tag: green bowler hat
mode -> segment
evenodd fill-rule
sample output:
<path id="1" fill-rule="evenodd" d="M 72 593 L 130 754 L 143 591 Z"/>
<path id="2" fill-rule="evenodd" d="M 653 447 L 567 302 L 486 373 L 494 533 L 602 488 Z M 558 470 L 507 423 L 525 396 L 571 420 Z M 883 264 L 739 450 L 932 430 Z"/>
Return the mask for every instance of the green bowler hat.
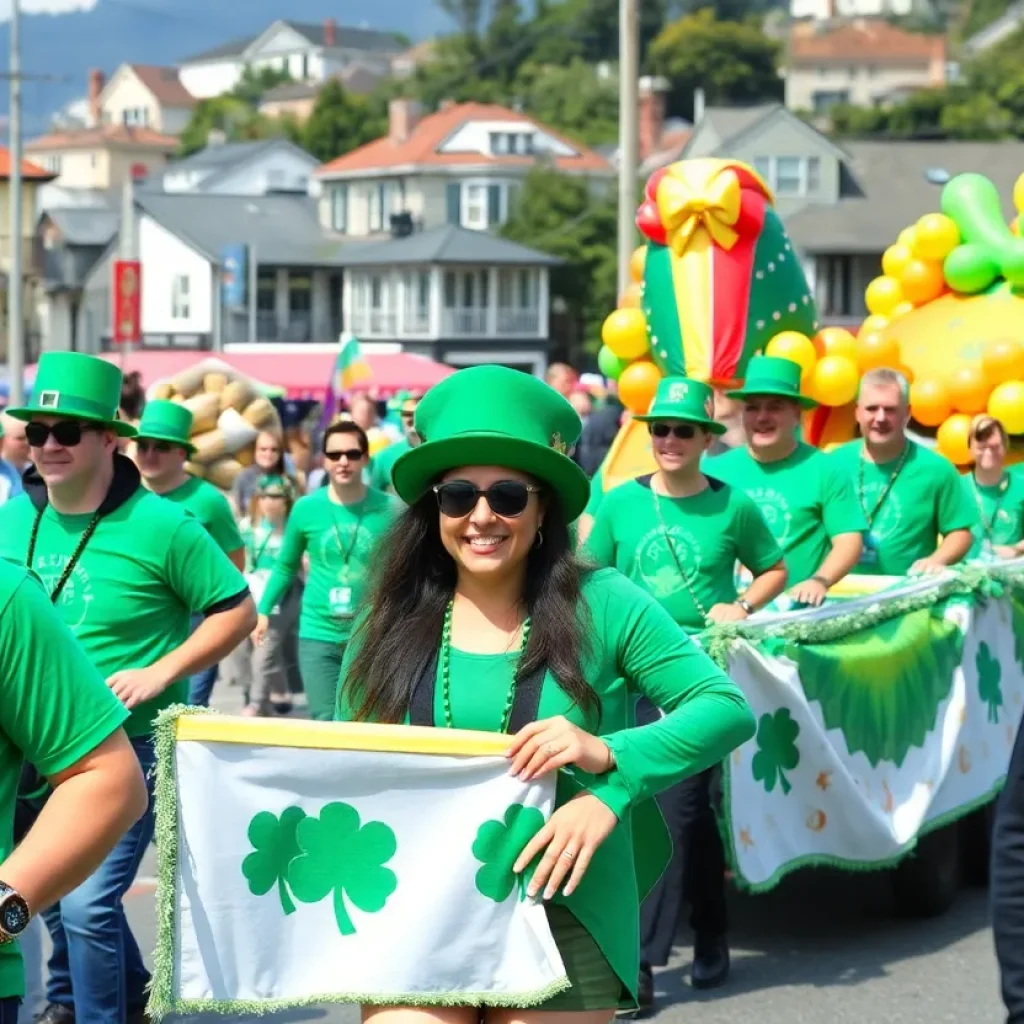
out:
<path id="1" fill-rule="evenodd" d="M 164 441 L 184 448 L 190 457 L 196 450 L 189 440 L 194 415 L 184 405 L 166 400 L 152 400 L 146 404 L 138 428 L 137 437 L 141 438 Z"/>
<path id="2" fill-rule="evenodd" d="M 746 377 L 741 388 L 727 393 L 727 397 L 741 399 L 759 396 L 773 396 L 791 399 L 806 409 L 816 408 L 818 403 L 812 399 L 800 393 L 801 366 L 789 359 L 767 356 L 755 356 L 750 359 L 747 368 Z"/>
<path id="3" fill-rule="evenodd" d="M 116 365 L 96 357 L 74 352 L 47 352 L 40 357 L 29 403 L 24 406 L 6 410 L 12 417 L 27 422 L 37 415 L 47 415 L 79 419 L 102 424 L 123 437 L 133 437 L 137 434 L 133 425 L 118 418 L 122 384 L 122 373 Z"/>
<path id="4" fill-rule="evenodd" d="M 580 418 L 568 402 L 545 383 L 525 373 L 502 366 L 488 365 L 460 370 L 428 391 L 415 410 L 415 428 L 423 442 L 398 458 L 393 467 L 393 489 L 406 504 L 413 505 L 444 472 L 463 466 L 500 466 L 529 474 L 558 493 L 567 521 L 572 522 L 583 512 L 589 497 L 590 484 L 586 475 L 566 454 L 582 433 Z"/>
<path id="5" fill-rule="evenodd" d="M 647 414 L 632 416 L 636 420 L 650 422 L 658 420 L 678 420 L 696 424 L 715 434 L 725 434 L 726 427 L 714 420 L 714 395 L 712 389 L 705 383 L 685 377 L 666 377 L 661 380 Z"/>

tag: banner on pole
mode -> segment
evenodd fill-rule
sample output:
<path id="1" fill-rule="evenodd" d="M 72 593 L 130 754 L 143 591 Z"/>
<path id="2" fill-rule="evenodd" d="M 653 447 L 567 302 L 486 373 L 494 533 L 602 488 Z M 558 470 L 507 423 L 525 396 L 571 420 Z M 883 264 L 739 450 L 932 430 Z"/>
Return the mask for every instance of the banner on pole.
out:
<path id="1" fill-rule="evenodd" d="M 113 265 L 113 282 L 112 339 L 115 344 L 137 343 L 141 337 L 141 263 L 136 260 L 114 260 Z"/>
<path id="2" fill-rule="evenodd" d="M 526 784 L 508 775 L 503 749 L 508 737 L 437 729 L 240 719 L 174 709 L 165 713 L 158 727 L 157 832 L 160 858 L 159 933 L 150 1014 L 247 1013 L 317 1003 L 529 1006 L 568 987 L 565 970 L 549 929 L 543 903 L 526 897 L 524 877 L 511 872 L 516 857 L 549 817 L 554 803 L 554 778 Z"/>

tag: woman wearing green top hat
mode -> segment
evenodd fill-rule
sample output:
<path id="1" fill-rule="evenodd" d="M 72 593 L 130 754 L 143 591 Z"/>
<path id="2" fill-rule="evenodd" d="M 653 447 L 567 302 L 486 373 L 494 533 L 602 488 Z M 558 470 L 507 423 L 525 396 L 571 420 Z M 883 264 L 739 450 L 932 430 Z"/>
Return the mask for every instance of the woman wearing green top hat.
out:
<path id="1" fill-rule="evenodd" d="M 537 379 L 503 367 L 487 366 L 460 371 L 427 393 L 416 411 L 416 430 L 424 441 L 397 461 L 393 475 L 395 490 L 408 506 L 385 541 L 367 609 L 345 653 L 337 718 L 511 733 L 507 754 L 512 772 L 525 781 L 570 766 L 558 775 L 556 811 L 517 858 L 517 873 L 540 857 L 527 890 L 546 902 L 550 924 L 572 987 L 529 1012 L 515 1011 L 515 1021 L 543 1020 L 545 1012 L 575 1012 L 581 1024 L 604 1024 L 619 1005 L 635 1006 L 639 961 L 637 928 L 639 900 L 664 863 L 634 862 L 633 830 L 647 821 L 662 829 L 636 843 L 641 855 L 654 851 L 665 833 L 649 799 L 657 792 L 721 760 L 754 733 L 754 720 L 741 693 L 650 596 L 614 570 L 596 570 L 576 560 L 568 528 L 587 503 L 587 476 L 564 454 L 580 434 L 580 420 L 567 401 Z M 364 1009 L 365 1018 L 470 1024 L 480 1016 L 476 1008 L 435 1010 L 420 1008 Z M 634 729 L 633 707 L 641 694 L 666 711 L 658 723 Z"/>

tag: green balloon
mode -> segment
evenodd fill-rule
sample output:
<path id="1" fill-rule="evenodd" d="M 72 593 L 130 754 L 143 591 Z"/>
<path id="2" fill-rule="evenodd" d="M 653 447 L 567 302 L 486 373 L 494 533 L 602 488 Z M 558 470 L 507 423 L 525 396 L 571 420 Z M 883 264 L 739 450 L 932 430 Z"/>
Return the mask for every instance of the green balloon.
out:
<path id="1" fill-rule="evenodd" d="M 1016 288 L 1024 287 L 1024 240 L 1016 239 L 1006 247 L 1005 251 L 1001 253 L 999 263 L 1004 278 Z"/>
<path id="2" fill-rule="evenodd" d="M 1015 239 L 1004 219 L 999 193 L 992 181 L 980 174 L 968 173 L 955 176 L 942 190 L 941 211 L 955 221 L 964 243 L 985 245 L 1000 250 Z"/>
<path id="3" fill-rule="evenodd" d="M 999 276 L 1000 269 L 988 246 L 980 244 L 962 244 L 952 251 L 945 259 L 943 269 L 945 279 L 952 289 L 962 294 L 975 294 L 990 286 Z"/>
<path id="4" fill-rule="evenodd" d="M 602 375 L 616 381 L 630 361 L 622 359 L 606 346 L 602 345 L 598 353 L 597 361 L 599 369 Z"/>

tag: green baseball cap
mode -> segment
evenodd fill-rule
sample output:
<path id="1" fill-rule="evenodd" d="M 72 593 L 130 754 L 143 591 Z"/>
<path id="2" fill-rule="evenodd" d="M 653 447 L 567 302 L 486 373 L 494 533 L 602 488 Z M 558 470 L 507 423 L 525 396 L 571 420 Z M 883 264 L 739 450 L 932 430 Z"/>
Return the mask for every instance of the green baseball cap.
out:
<path id="1" fill-rule="evenodd" d="M 152 400 L 146 404 L 138 427 L 137 436 L 142 439 L 159 440 L 184 448 L 190 457 L 196 450 L 189 440 L 193 421 L 193 413 L 182 404 L 166 400 Z"/>
<path id="2" fill-rule="evenodd" d="M 770 396 L 786 398 L 796 402 L 805 409 L 817 408 L 818 402 L 800 393 L 801 366 L 789 359 L 761 355 L 752 357 L 748 363 L 746 377 L 741 388 L 726 393 L 728 398 L 745 399 L 758 396 Z"/>
<path id="3" fill-rule="evenodd" d="M 646 422 L 669 420 L 678 420 L 696 424 L 715 434 L 725 434 L 726 427 L 714 420 L 714 393 L 706 383 L 684 377 L 666 377 L 661 380 L 647 414 L 635 415 L 633 419 Z"/>

